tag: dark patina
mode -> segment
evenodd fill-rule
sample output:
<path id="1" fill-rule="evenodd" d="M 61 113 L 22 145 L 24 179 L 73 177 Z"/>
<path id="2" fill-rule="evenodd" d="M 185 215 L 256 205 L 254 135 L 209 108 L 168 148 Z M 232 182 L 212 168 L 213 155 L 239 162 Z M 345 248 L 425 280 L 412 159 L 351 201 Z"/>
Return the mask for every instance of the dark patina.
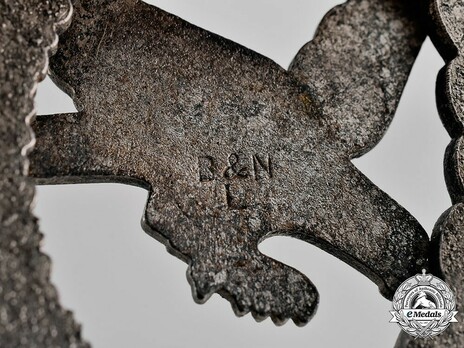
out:
<path id="1" fill-rule="evenodd" d="M 66 0 L 47 1 L 43 0 L 0 0 L 0 217 L 0 346 L 5 348 L 28 347 L 87 347 L 80 337 L 80 328 L 73 319 L 72 314 L 60 306 L 56 290 L 50 282 L 50 259 L 40 251 L 41 235 L 38 229 L 37 220 L 30 211 L 34 196 L 34 185 L 27 176 L 28 168 L 27 154 L 32 147 L 34 139 L 29 123 L 35 114 L 34 105 L 34 97 L 38 82 L 45 77 L 48 64 L 48 54 L 56 48 L 57 35 L 69 22 L 71 15 L 71 3 Z"/>
<path id="2" fill-rule="evenodd" d="M 457 319 L 459 323 L 454 323 L 443 333 L 432 340 L 416 340 L 403 333 L 398 340 L 396 347 L 401 348 L 423 348 L 464 347 L 464 322 L 462 318 L 462 312 L 464 308 L 464 166 L 464 37 L 464 3 L 459 0 L 431 0 L 430 5 L 430 16 L 432 24 L 432 30 L 430 34 L 437 48 L 446 62 L 446 66 L 440 71 L 437 82 L 437 103 L 441 118 L 445 127 L 452 138 L 445 155 L 445 176 L 448 188 L 454 206 L 444 213 L 436 225 L 432 238 L 430 264 L 435 273 L 447 282 L 455 294 L 458 313 Z"/>
<path id="3" fill-rule="evenodd" d="M 428 237 L 416 220 L 397 203 L 374 185 L 354 167 L 350 160 L 367 152 L 381 139 L 390 123 L 412 66 L 424 38 L 416 6 L 400 0 L 352 0 L 330 12 L 321 23 L 315 39 L 300 51 L 288 71 L 255 52 L 192 25 L 157 8 L 135 0 L 75 0 L 75 16 L 51 65 L 53 79 L 73 97 L 79 113 L 41 117 L 34 125 L 38 138 L 37 149 L 32 156 L 31 173 L 42 183 L 118 182 L 143 186 L 149 190 L 149 198 L 143 218 L 144 229 L 151 235 L 166 244 L 168 250 L 189 264 L 188 276 L 196 301 L 204 303 L 215 291 L 228 299 L 239 316 L 251 312 L 259 320 L 270 316 L 278 325 L 291 318 L 298 324 L 305 324 L 315 312 L 318 300 L 317 290 L 304 275 L 260 253 L 257 246 L 263 239 L 276 235 L 292 236 L 313 243 L 355 267 L 375 282 L 387 298 L 404 279 L 418 272 L 426 263 Z"/>

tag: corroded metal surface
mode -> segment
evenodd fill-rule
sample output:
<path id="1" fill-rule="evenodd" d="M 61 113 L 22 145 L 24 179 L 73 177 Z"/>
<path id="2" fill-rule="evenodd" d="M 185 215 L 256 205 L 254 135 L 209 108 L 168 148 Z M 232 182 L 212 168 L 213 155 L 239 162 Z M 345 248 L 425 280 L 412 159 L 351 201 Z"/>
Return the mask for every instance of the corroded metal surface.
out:
<path id="1" fill-rule="evenodd" d="M 432 234 L 433 259 L 437 261 L 437 274 L 440 274 L 442 278 L 446 280 L 456 296 L 456 301 L 458 313 L 458 323 L 454 323 L 441 335 L 436 338 L 433 347 L 464 347 L 464 323 L 463 321 L 464 299 L 464 204 L 460 203 L 454 206 L 447 212 L 443 216 L 438 223 L 433 235 Z"/>
<path id="2" fill-rule="evenodd" d="M 31 206 L 34 196 L 34 186 L 26 176 L 28 165 L 26 156 L 33 143 L 33 138 L 29 123 L 35 112 L 33 100 L 37 84 L 46 74 L 49 50 L 55 48 L 57 40 L 56 31 L 63 29 L 70 19 L 71 5 L 67 0 L 46 1 L 42 0 L 0 0 L 0 184 L 0 346 L 5 348 L 28 347 L 87 347 L 82 343 L 79 326 L 74 322 L 71 314 L 60 306 L 56 291 L 50 282 L 50 260 L 40 250 L 41 235 L 38 230 L 37 221 L 31 212 Z"/>
<path id="3" fill-rule="evenodd" d="M 448 147 L 445 158 L 445 177 L 452 200 L 455 205 L 443 215 L 436 225 L 432 239 L 431 268 L 447 282 L 455 293 L 458 313 L 458 323 L 453 324 L 442 334 L 432 340 L 415 340 L 405 334 L 401 334 L 396 346 L 398 348 L 423 348 L 464 347 L 464 322 L 462 314 L 464 299 L 464 173 L 464 58 L 463 54 L 464 46 L 464 3 L 460 0 L 431 0 L 430 5 L 431 19 L 433 23 L 431 37 L 447 64 L 439 73 L 437 84 L 437 104 L 444 125 L 453 139 Z"/>
<path id="4" fill-rule="evenodd" d="M 453 323 L 440 335 L 428 340 L 419 339 L 415 339 L 405 333 L 401 334 L 395 347 L 400 348 L 455 348 L 464 347 L 464 328 L 462 310 L 463 312 L 464 294 L 463 288 L 464 280 L 464 204 L 460 203 L 454 206 L 441 217 L 436 226 L 432 238 L 432 259 L 435 260 L 434 267 L 434 273 L 446 281 L 456 296 L 456 301 L 458 314 L 456 317 L 459 323 Z"/>
<path id="5" fill-rule="evenodd" d="M 413 217 L 365 177 L 351 164 L 350 159 L 371 149 L 383 136 L 392 118 L 410 70 L 424 38 L 417 7 L 399 0 L 353 0 L 329 13 L 322 23 L 315 40 L 299 52 L 288 73 L 270 60 L 241 46 L 192 25 L 159 9 L 136 0 L 81 0 L 75 2 L 75 18 L 51 64 L 53 79 L 74 98 L 79 113 L 42 117 L 34 124 L 39 142 L 31 163 L 32 174 L 42 183 L 119 182 L 144 186 L 150 191 L 143 222 L 149 234 L 165 243 L 168 250 L 189 263 L 188 276 L 196 301 L 205 302 L 215 291 L 229 299 L 238 316 L 251 312 L 259 321 L 269 316 L 279 325 L 291 318 L 298 324 L 305 324 L 315 312 L 319 295 L 311 282 L 299 272 L 261 254 L 257 246 L 263 239 L 276 235 L 292 236 L 313 243 L 355 267 L 375 282 L 385 296 L 390 297 L 398 285 L 425 265 L 429 238 Z"/>
<path id="6" fill-rule="evenodd" d="M 448 187 L 453 203 L 464 202 L 464 86 L 464 79 L 463 75 L 464 67 L 464 2 L 456 0 L 439 0 L 431 2 L 431 15 L 434 25 L 434 31 L 431 35 L 436 46 L 439 50 L 447 64 L 440 72 L 437 83 L 437 103 L 443 123 L 453 140 L 447 150 L 445 171 Z"/>

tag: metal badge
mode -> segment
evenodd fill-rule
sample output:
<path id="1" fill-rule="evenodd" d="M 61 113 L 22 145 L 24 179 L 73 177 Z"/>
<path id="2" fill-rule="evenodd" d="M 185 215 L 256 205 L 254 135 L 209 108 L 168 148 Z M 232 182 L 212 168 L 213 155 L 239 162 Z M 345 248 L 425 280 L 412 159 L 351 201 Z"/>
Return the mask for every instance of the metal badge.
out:
<path id="1" fill-rule="evenodd" d="M 51 62 L 52 77 L 75 101 L 79 113 L 40 117 L 34 125 L 38 140 L 31 164 L 31 174 L 43 183 L 117 182 L 142 186 L 150 192 L 143 220 L 145 231 L 166 245 L 169 251 L 189 263 L 188 276 L 196 302 L 205 302 L 215 291 L 230 301 L 237 316 L 252 312 L 257 321 L 269 317 L 278 325 L 291 318 L 298 325 L 307 323 L 316 310 L 318 294 L 313 284 L 301 273 L 260 253 L 257 246 L 262 240 L 277 235 L 292 236 L 319 246 L 362 272 L 376 283 L 384 296 L 390 298 L 403 280 L 419 272 L 426 265 L 428 237 L 416 220 L 403 208 L 366 178 L 349 160 L 368 151 L 381 139 L 390 123 L 412 66 L 424 38 L 416 6 L 400 0 L 353 0 L 336 8 L 325 17 L 314 40 L 301 50 L 288 72 L 266 58 L 237 44 L 194 26 L 157 8 L 135 0 L 83 0 L 76 3 L 73 24 L 63 37 L 58 53 Z"/>
<path id="2" fill-rule="evenodd" d="M 81 339 L 79 325 L 75 323 L 71 314 L 60 306 L 56 290 L 50 282 L 50 259 L 40 251 L 41 234 L 38 229 L 37 220 L 31 213 L 31 207 L 34 196 L 34 184 L 26 177 L 28 170 L 27 154 L 33 146 L 34 140 L 29 123 L 35 114 L 34 105 L 34 97 L 38 82 L 44 78 L 48 64 L 48 53 L 56 48 L 58 34 L 69 22 L 71 15 L 71 3 L 66 0 L 47 1 L 35 0 L 18 0 L 14 1 L 2 0 L 0 4 L 0 173 L 0 347 L 88 347 Z"/>
<path id="3" fill-rule="evenodd" d="M 437 102 L 441 118 L 445 127 L 453 139 L 448 147 L 445 158 L 445 177 L 454 206 L 444 213 L 436 225 L 432 238 L 431 265 L 435 272 L 449 284 L 456 297 L 457 309 L 459 313 L 457 317 L 458 323 L 452 325 L 442 334 L 432 340 L 416 340 L 404 334 L 398 339 L 396 348 L 423 348 L 464 347 L 464 322 L 461 314 L 463 310 L 464 296 L 464 203 L 464 149 L 463 145 L 464 117 L 464 56 L 462 55 L 464 47 L 464 2 L 456 0 L 432 0 L 430 6 L 430 15 L 433 25 L 431 36 L 437 48 L 447 63 L 446 67 L 441 70 L 437 82 Z"/>

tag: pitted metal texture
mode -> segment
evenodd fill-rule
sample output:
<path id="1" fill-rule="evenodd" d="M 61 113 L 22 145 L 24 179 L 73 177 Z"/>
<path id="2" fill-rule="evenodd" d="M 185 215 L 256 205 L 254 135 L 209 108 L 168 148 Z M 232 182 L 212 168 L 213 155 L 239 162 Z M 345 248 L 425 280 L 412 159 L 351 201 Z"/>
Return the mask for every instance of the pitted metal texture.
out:
<path id="1" fill-rule="evenodd" d="M 382 138 L 390 123 L 412 66 L 425 36 L 419 13 L 419 3 L 396 0 L 351 0 L 330 12 L 321 23 L 315 39 L 300 51 L 290 69 L 286 71 L 270 60 L 244 47 L 199 28 L 157 8 L 135 0 L 76 0 L 73 24 L 64 35 L 58 52 L 51 62 L 52 77 L 74 100 L 79 113 L 39 117 L 34 125 L 38 140 L 31 162 L 31 173 L 42 184 L 98 182 L 117 182 L 142 186 L 150 192 L 143 220 L 146 232 L 166 244 L 168 250 L 189 264 L 188 277 L 196 301 L 205 302 L 215 291 L 230 301 L 237 316 L 252 313 L 258 321 L 270 316 L 277 325 L 291 319 L 299 325 L 307 323 L 316 310 L 319 295 L 313 284 L 301 273 L 260 253 L 257 245 L 264 239 L 277 235 L 292 236 L 319 246 L 362 272 L 376 283 L 384 296 L 391 297 L 400 282 L 423 269 L 427 261 L 428 237 L 416 220 L 404 209 L 357 170 L 349 160 L 368 151 Z"/>
<path id="2" fill-rule="evenodd" d="M 80 327 L 74 320 L 71 313 L 61 307 L 56 290 L 50 281 L 50 259 L 40 251 L 41 235 L 38 228 L 37 220 L 30 211 L 34 196 L 34 184 L 27 176 L 28 170 L 27 155 L 35 142 L 29 123 L 35 114 L 34 105 L 34 98 L 37 85 L 45 76 L 48 66 L 48 55 L 56 48 L 58 32 L 62 31 L 69 23 L 71 15 L 71 3 L 66 0 L 0 0 L 0 218 L 0 346 L 6 348 L 31 347 L 88 347 L 81 338 Z"/>
<path id="3" fill-rule="evenodd" d="M 432 340 L 415 340 L 405 334 L 401 334 L 396 344 L 396 348 L 423 348 L 464 347 L 464 322 L 462 318 L 464 307 L 464 180 L 464 45 L 464 2 L 457 0 L 431 0 L 430 5 L 430 17 L 432 25 L 432 30 L 430 34 L 435 45 L 446 62 L 446 66 L 440 71 L 437 82 L 437 104 L 443 124 L 452 138 L 445 155 L 445 177 L 454 206 L 444 213 L 436 225 L 433 233 L 430 263 L 432 269 L 448 283 L 455 294 L 458 314 L 458 323 L 454 323 L 443 333 Z"/>

